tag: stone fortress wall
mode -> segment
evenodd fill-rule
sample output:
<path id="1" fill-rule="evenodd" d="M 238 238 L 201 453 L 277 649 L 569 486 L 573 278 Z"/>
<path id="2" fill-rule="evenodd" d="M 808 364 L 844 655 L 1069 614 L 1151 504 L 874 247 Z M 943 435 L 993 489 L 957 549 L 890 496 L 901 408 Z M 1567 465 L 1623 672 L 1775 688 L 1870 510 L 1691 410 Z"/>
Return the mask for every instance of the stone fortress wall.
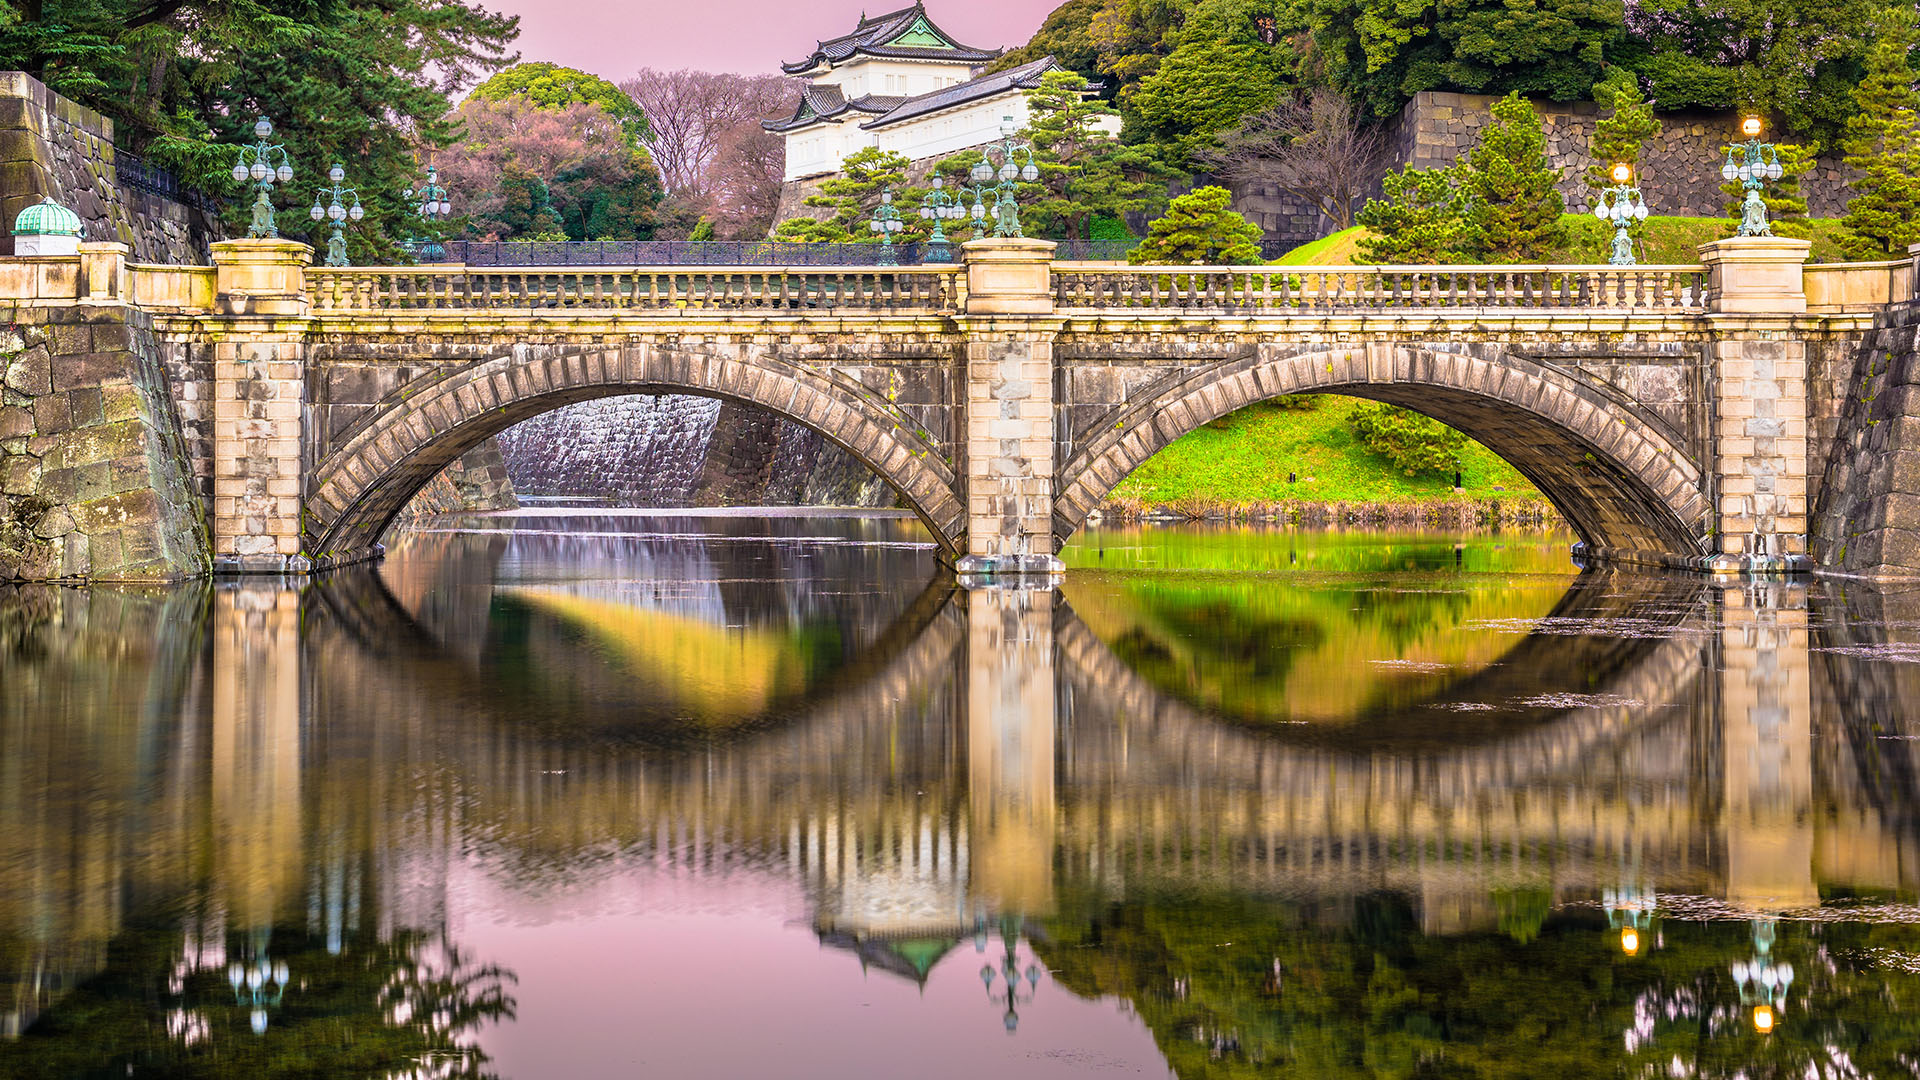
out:
<path id="1" fill-rule="evenodd" d="M 210 242 L 226 237 L 217 216 L 200 207 L 156 193 L 121 177 L 120 151 L 115 147 L 113 120 L 56 94 L 25 72 L 0 72 L 0 234 L 0 256 L 13 254 L 11 223 L 24 208 L 47 197 L 77 212 L 85 227 L 85 240 L 127 243 L 136 262 L 207 265 Z"/>
<path id="2" fill-rule="evenodd" d="M 1654 215 L 1723 217 L 1726 196 L 1721 193 L 1719 171 L 1729 142 L 1738 137 L 1739 113 L 1694 111 L 1660 114 L 1664 129 L 1646 147 L 1640 163 L 1640 185 Z M 1491 119 L 1492 95 L 1428 92 L 1418 93 L 1388 125 L 1386 164 L 1370 186 L 1377 194 L 1384 172 L 1406 166 L 1443 169 L 1466 157 Z M 1549 159 L 1564 173 L 1559 188 L 1570 212 L 1586 212 L 1592 207 L 1584 178 L 1586 168 L 1595 162 L 1590 153 L 1591 138 L 1601 110 L 1592 102 L 1533 101 L 1545 128 Z M 1332 227 L 1308 201 L 1276 188 L 1236 185 L 1234 207 L 1264 229 L 1269 240 L 1282 239 L 1298 245 L 1326 235 Z M 1843 213 L 1848 196 L 1848 172 L 1835 155 L 1824 155 L 1800 184 L 1813 217 L 1835 217 Z"/>

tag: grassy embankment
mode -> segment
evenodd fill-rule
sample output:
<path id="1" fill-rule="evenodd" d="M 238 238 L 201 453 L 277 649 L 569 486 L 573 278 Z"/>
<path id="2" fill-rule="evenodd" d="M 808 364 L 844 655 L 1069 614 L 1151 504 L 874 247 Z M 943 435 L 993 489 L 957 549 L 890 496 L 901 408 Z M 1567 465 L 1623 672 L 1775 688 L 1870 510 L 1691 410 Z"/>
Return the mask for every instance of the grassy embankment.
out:
<path id="1" fill-rule="evenodd" d="M 1329 396 L 1307 410 L 1255 405 L 1194 431 L 1158 453 L 1118 485 L 1108 500 L 1107 512 L 1125 518 L 1156 511 L 1182 517 L 1271 518 L 1323 521 L 1463 524 L 1550 520 L 1555 516 L 1539 492 L 1503 459 L 1473 441 L 1462 455 L 1463 490 L 1453 491 L 1451 474 L 1408 477 L 1359 443 L 1347 421 L 1348 399 Z M 1730 222 L 1720 218 L 1649 217 L 1642 261 L 1683 265 L 1696 262 L 1698 245 L 1730 234 Z M 1356 227 L 1296 248 L 1276 261 L 1282 265 L 1353 265 L 1361 262 L 1357 246 L 1365 230 Z M 1594 262 L 1604 260 L 1611 229 L 1591 216 L 1568 214 L 1569 240 L 1548 262 Z M 1837 220 L 1810 220 L 1814 261 L 1840 260 Z M 1286 482 L 1291 470 L 1298 482 Z"/>

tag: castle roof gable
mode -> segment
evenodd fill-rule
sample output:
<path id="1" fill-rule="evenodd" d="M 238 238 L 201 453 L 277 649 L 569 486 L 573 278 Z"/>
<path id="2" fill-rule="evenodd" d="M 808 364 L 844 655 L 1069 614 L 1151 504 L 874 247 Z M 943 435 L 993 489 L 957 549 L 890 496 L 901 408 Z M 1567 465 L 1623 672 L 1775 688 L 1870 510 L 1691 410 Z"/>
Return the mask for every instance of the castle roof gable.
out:
<path id="1" fill-rule="evenodd" d="M 863 16 L 851 33 L 818 42 L 815 50 L 804 59 L 781 65 L 787 74 L 802 74 L 824 65 L 832 67 L 862 55 L 881 58 L 942 60 L 973 65 L 988 63 L 1000 55 L 1000 50 L 984 50 L 962 44 L 931 21 L 922 3 L 872 17 Z"/>

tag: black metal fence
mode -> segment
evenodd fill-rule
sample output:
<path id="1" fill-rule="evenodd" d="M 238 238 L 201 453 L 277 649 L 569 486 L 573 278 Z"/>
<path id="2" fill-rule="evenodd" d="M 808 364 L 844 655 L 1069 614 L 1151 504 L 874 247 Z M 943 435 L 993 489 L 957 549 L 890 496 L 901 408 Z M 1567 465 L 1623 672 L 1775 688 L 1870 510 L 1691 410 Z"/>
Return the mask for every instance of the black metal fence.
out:
<path id="1" fill-rule="evenodd" d="M 168 170 L 151 164 L 127 151 L 116 148 L 115 155 L 116 180 L 120 186 L 150 193 L 210 213 L 219 210 L 220 200 L 185 184 Z"/>
<path id="2" fill-rule="evenodd" d="M 533 266 L 871 266 L 890 262 L 905 266 L 958 262 L 961 254 L 958 242 L 947 245 L 944 258 L 938 258 L 926 242 L 910 241 L 889 245 L 868 242 L 820 243 L 785 241 L 587 241 L 546 242 L 453 240 L 445 242 L 445 261 L 480 267 Z M 1124 261 L 1138 240 L 1073 240 L 1056 240 L 1055 259 L 1071 261 Z M 1262 243 L 1263 258 L 1276 258 L 1291 246 L 1281 241 Z"/>

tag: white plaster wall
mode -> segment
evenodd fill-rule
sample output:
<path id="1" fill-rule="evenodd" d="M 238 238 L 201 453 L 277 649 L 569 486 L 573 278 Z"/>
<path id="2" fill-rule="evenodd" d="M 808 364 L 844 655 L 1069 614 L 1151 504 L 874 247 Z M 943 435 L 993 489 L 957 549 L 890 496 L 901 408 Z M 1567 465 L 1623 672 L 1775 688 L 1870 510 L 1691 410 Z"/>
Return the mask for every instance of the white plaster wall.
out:
<path id="1" fill-rule="evenodd" d="M 888 96 L 915 96 L 972 79 L 973 69 L 969 64 L 929 60 L 921 61 L 887 60 L 857 57 L 815 78 L 816 85 L 838 85 L 849 99 L 869 94 Z"/>
<path id="2" fill-rule="evenodd" d="M 858 121 L 866 118 L 864 114 L 853 113 L 855 119 L 838 123 L 822 123 L 787 135 L 786 180 L 793 180 L 839 170 L 844 159 L 857 150 L 873 145 L 872 133 L 859 130 Z"/>
<path id="3" fill-rule="evenodd" d="M 1025 91 L 1014 90 L 959 109 L 947 110 L 878 129 L 868 134 L 877 136 L 877 145 L 882 149 L 900 153 L 911 159 L 948 154 L 998 139 L 1003 118 L 1011 115 L 1017 126 L 1025 127 L 1030 115 Z"/>

